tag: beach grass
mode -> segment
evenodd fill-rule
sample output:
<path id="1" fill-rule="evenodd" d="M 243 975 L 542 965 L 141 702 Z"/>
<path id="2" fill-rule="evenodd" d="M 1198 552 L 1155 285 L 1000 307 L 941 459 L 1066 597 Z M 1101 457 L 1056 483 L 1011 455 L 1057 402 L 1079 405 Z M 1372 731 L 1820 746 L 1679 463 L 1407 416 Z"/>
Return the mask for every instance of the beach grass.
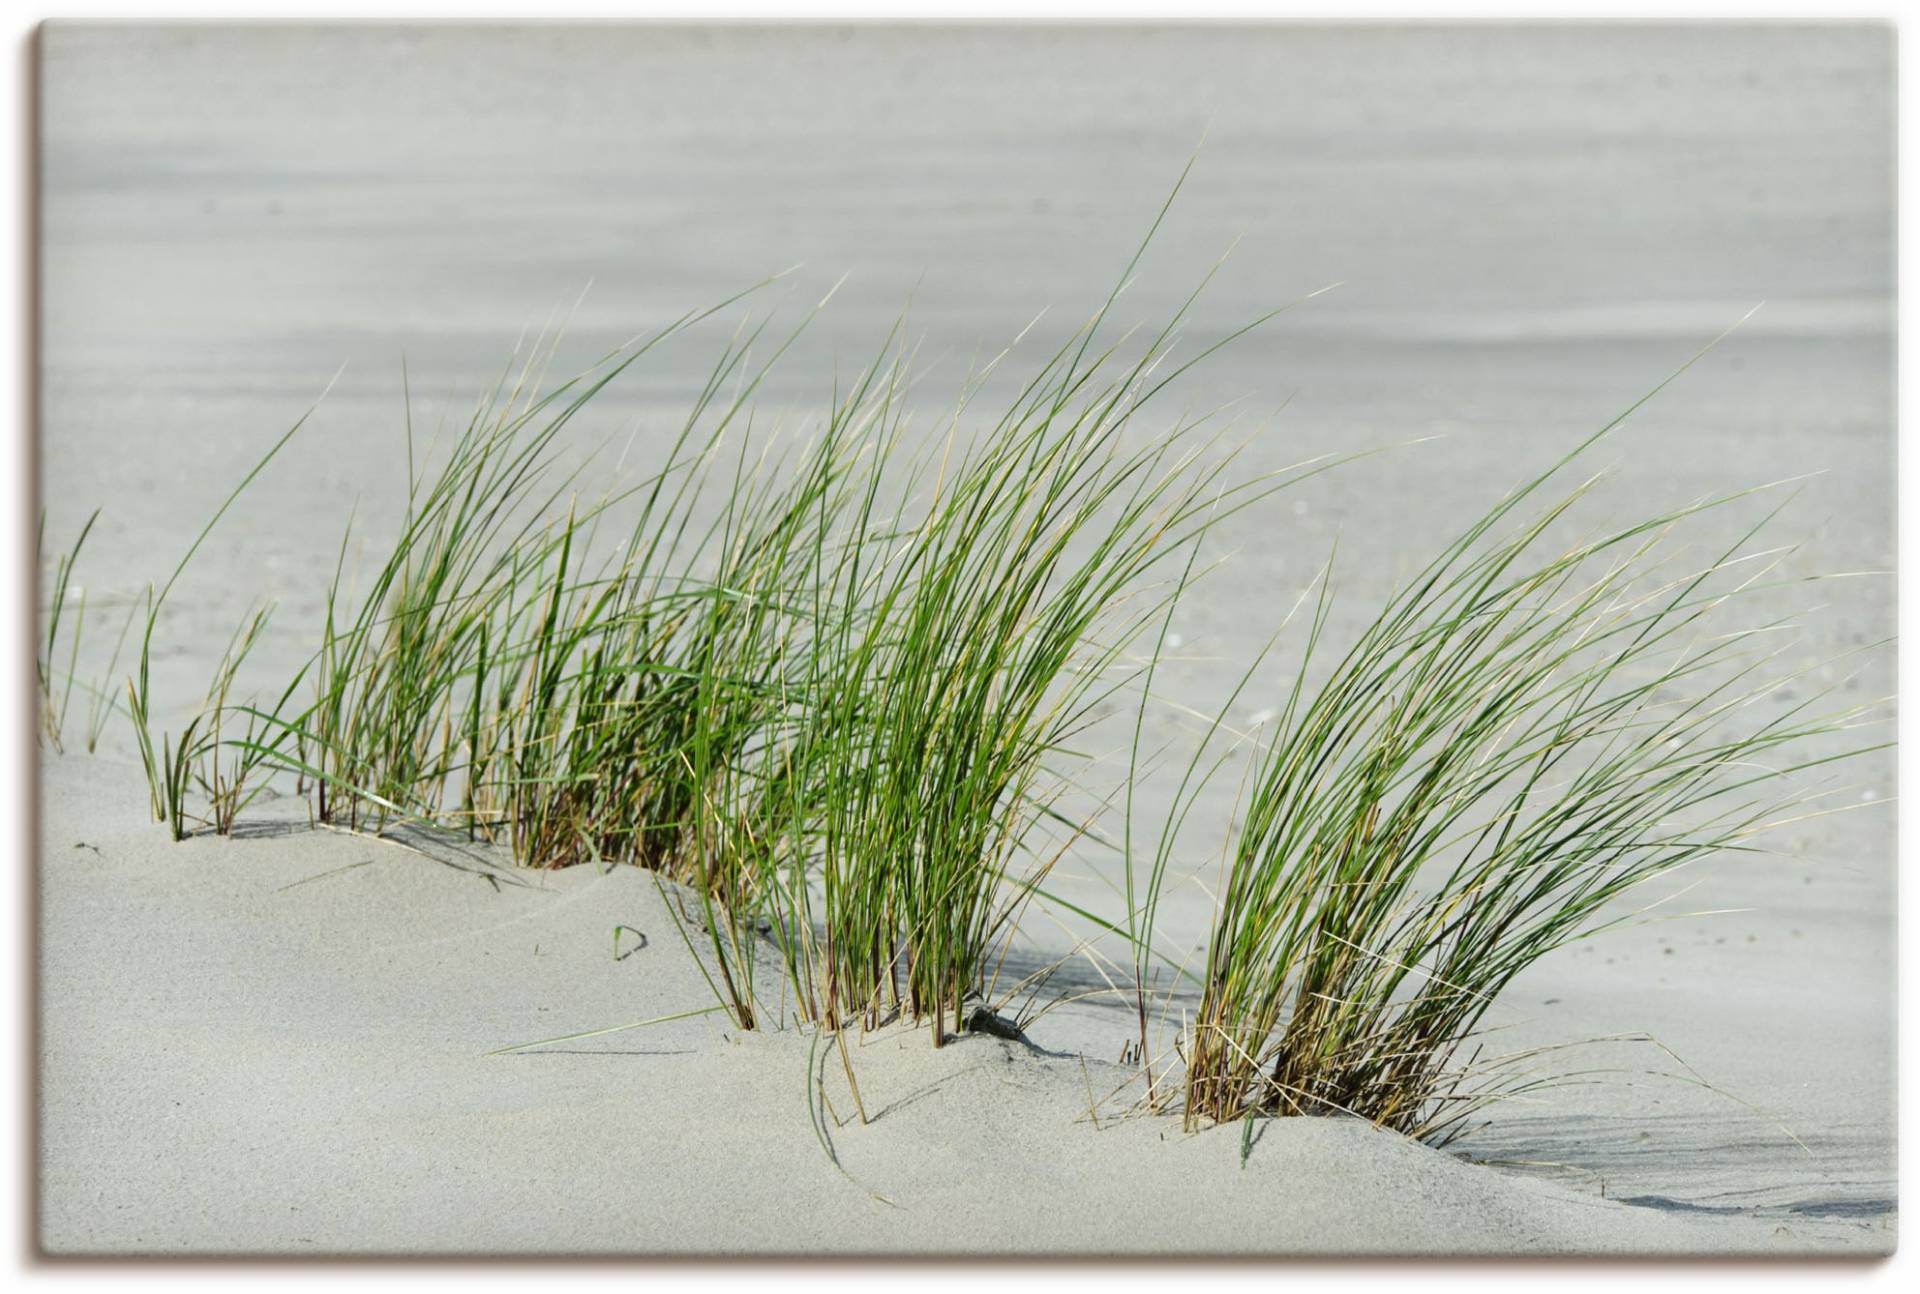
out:
<path id="1" fill-rule="evenodd" d="M 1408 1134 L 1443 1141 L 1473 1111 L 1533 1077 L 1515 1068 L 1526 1057 L 1485 1054 L 1481 1026 L 1503 990 L 1546 953 L 1635 917 L 1630 895 L 1648 882 L 1717 852 L 1745 850 L 1819 797 L 1807 773 L 1877 746 L 1847 735 L 1874 707 L 1833 705 L 1834 690 L 1783 664 L 1789 621 L 1737 614 L 1753 593 L 1790 583 L 1777 574 L 1784 551 L 1756 546 L 1777 509 L 1768 507 L 1723 548 L 1684 546 L 1685 536 L 1755 500 L 1758 491 L 1729 493 L 1566 543 L 1595 479 L 1551 492 L 1591 439 L 1479 517 L 1386 603 L 1322 682 L 1307 686 L 1308 664 L 1323 641 L 1332 589 L 1322 582 L 1298 672 L 1254 770 L 1225 863 L 1197 1015 L 1185 1040 L 1185 1105 L 1189 1126 L 1265 1114 L 1350 1114 Z"/>
<path id="2" fill-rule="evenodd" d="M 755 434 L 754 396 L 795 337 L 750 314 L 717 351 L 657 470 L 589 493 L 593 454 L 566 467 L 580 411 L 631 366 L 765 284 L 636 338 L 576 378 L 542 390 L 552 348 L 539 342 L 494 382 L 450 441 L 418 447 L 408 422 L 405 508 L 364 590 L 347 572 L 358 518 L 347 520 L 313 653 L 264 704 L 235 690 L 271 611 L 254 611 L 230 640 L 196 715 L 177 735 L 152 732 L 148 662 L 161 608 L 195 551 L 300 425 L 274 442 L 148 599 L 137 673 L 126 690 L 155 814 L 179 839 L 200 825 L 227 834 L 272 773 L 290 774 L 322 823 L 357 831 L 422 822 L 507 846 L 526 867 L 641 865 L 673 885 L 681 935 L 737 1027 L 873 1028 L 895 1018 L 924 1024 L 936 1046 L 996 1009 L 1005 959 L 1028 906 L 1060 859 L 1094 834 L 1108 797 L 1077 818 L 1063 806 L 1087 787 L 1089 726 L 1136 690 L 1125 782 L 1123 918 L 1077 912 L 1129 944 L 1148 1105 L 1180 1092 L 1190 1126 L 1271 1114 L 1347 1113 L 1418 1136 L 1440 1136 L 1502 1089 L 1504 1071 L 1469 1051 L 1501 990 L 1545 953 L 1617 921 L 1616 899 L 1714 851 L 1741 849 L 1797 807 L 1794 777 L 1838 757 L 1818 746 L 1863 713 L 1762 706 L 1784 683 L 1769 645 L 1784 624 L 1727 620 L 1745 593 L 1771 585 L 1777 554 L 1754 548 L 1767 518 L 1702 562 L 1674 539 L 1755 497 L 1735 492 L 1566 543 L 1592 482 L 1554 492 L 1571 465 L 1619 420 L 1498 501 L 1386 603 L 1326 676 L 1309 684 L 1333 606 L 1332 567 L 1294 607 L 1311 619 L 1293 683 L 1244 789 L 1179 1077 L 1154 1070 L 1148 989 L 1160 903 L 1181 834 L 1223 759 L 1224 709 L 1203 736 L 1157 832 L 1134 830 L 1145 721 L 1175 604 L 1201 571 L 1201 544 L 1221 521 L 1344 460 L 1326 459 L 1243 478 L 1223 428 L 1205 413 L 1140 425 L 1162 390 L 1269 313 L 1184 359 L 1174 353 L 1189 301 L 1147 339 L 1106 335 L 1118 290 L 1025 375 L 997 416 L 975 411 L 1013 349 L 970 376 L 934 436 L 912 429 L 914 370 L 902 327 L 827 399 L 821 420 L 798 439 Z M 63 559 L 42 657 L 59 645 Z M 62 713 L 42 664 L 42 712 Z"/>
<path id="3" fill-rule="evenodd" d="M 826 937 L 793 960 L 798 1013 L 803 1019 L 876 1023 L 888 1012 L 928 1021 L 935 1040 L 964 1025 L 969 1001 L 988 998 L 1021 906 L 1077 832 L 1034 845 L 1041 824 L 1060 824 L 1053 801 L 1070 779 L 1071 745 L 1093 708 L 1129 679 L 1122 657 L 1165 592 L 1147 590 L 1158 566 L 1178 558 L 1215 520 L 1276 483 L 1222 484 L 1226 455 L 1208 460 L 1194 428 L 1178 426 L 1138 448 L 1122 447 L 1150 359 L 1105 381 L 1077 361 L 1082 336 L 1056 354 L 992 431 L 962 447 L 950 439 L 912 473 L 909 512 L 877 519 L 863 500 L 810 608 L 804 715 L 779 771 L 768 862 L 785 853 L 819 878 L 818 897 L 788 869 L 778 924 L 803 938 L 819 923 Z"/>
<path id="4" fill-rule="evenodd" d="M 227 833 L 268 769 L 292 773 L 322 823 L 354 830 L 423 821 L 507 845 L 525 866 L 640 864 L 685 887 L 685 932 L 738 1026 L 789 1018 L 832 1029 L 893 1014 L 927 1022 L 936 1045 L 990 1001 L 1024 902 L 1085 829 L 1056 808 L 1088 760 L 1074 745 L 1092 715 L 1140 674 L 1136 642 L 1193 575 L 1195 545 L 1221 519 L 1328 466 L 1320 461 L 1241 481 L 1226 477 L 1235 455 L 1210 416 L 1185 414 L 1140 433 L 1140 412 L 1193 365 L 1279 312 L 1264 314 L 1191 355 L 1174 356 L 1191 297 L 1143 343 L 1107 332 L 1109 314 L 1158 227 L 1158 218 L 1102 307 L 1016 382 L 1004 412 L 984 420 L 972 407 L 1013 349 L 966 379 L 941 434 L 902 450 L 915 374 L 900 325 L 870 364 L 834 389 L 819 427 L 798 443 L 753 435 L 754 393 L 794 339 L 749 316 L 719 350 L 658 471 L 583 498 L 585 464 L 562 467 L 579 410 L 636 361 L 749 294 L 688 314 L 610 354 L 581 377 L 541 390 L 552 349 L 540 343 L 501 375 L 449 443 L 417 447 L 408 418 L 405 515 L 362 591 L 346 571 L 357 519 L 347 521 L 314 652 L 269 705 L 235 700 L 235 678 L 266 625 L 264 611 L 236 632 L 198 713 L 178 737 L 150 735 L 147 660 L 161 605 L 219 513 L 150 603 L 130 705 L 157 813 L 179 837 L 198 822 Z M 221 514 L 287 441 L 283 436 L 226 501 Z M 190 790 L 209 804 L 203 817 L 186 809 Z M 770 949 L 779 984 L 760 979 Z"/>
<path id="5" fill-rule="evenodd" d="M 35 664 L 39 717 L 37 729 L 40 738 L 57 752 L 63 749 L 63 737 L 85 624 L 85 588 L 71 584 L 75 565 L 100 514 L 96 508 L 83 524 L 70 549 L 55 555 L 50 594 L 42 618 L 42 633 L 37 635 Z M 35 533 L 35 570 L 45 565 L 46 516 L 43 510 Z M 64 670 L 60 662 L 63 630 L 67 640 Z M 89 734 L 95 732 L 90 719 Z"/>

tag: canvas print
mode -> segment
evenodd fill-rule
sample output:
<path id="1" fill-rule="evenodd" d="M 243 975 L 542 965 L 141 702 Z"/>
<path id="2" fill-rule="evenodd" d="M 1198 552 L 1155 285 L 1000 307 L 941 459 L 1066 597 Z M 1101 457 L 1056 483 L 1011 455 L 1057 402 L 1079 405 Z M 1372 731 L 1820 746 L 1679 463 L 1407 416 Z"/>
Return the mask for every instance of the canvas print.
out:
<path id="1" fill-rule="evenodd" d="M 1894 1249 L 1894 30 L 1887 25 L 335 25 L 57 22 L 38 31 L 37 1230 L 47 1256 L 1611 1256 L 1872 1257 Z"/>

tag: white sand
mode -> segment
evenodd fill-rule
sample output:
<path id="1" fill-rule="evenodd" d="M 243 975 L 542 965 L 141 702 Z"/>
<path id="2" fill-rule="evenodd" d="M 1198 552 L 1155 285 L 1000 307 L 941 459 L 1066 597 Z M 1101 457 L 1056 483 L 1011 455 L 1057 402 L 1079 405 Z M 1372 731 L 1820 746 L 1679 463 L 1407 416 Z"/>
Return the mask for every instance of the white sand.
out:
<path id="1" fill-rule="evenodd" d="M 172 843 L 148 821 L 136 769 L 73 756 L 43 766 L 41 1242 L 53 1254 L 198 1253 L 1119 1253 L 1454 1254 L 1887 1252 L 1894 1238 L 1888 1218 L 1682 1214 L 1606 1201 L 1593 1189 L 1473 1164 L 1348 1119 L 1266 1123 L 1243 1169 L 1237 1127 L 1184 1136 L 1175 1117 L 1089 1117 L 1089 1089 L 1103 1099 L 1128 1079 L 1116 1066 L 975 1036 L 933 1051 L 924 1032 L 889 1032 L 860 1041 L 851 1054 L 870 1122 L 830 1129 L 839 1173 L 813 1133 L 806 1097 L 809 1060 L 824 1062 L 826 1098 L 843 1119 L 854 1111 L 838 1063 L 797 1032 L 744 1036 L 715 1015 L 496 1057 L 494 1047 L 700 1008 L 712 1001 L 648 875 L 635 869 L 537 874 L 496 867 L 479 851 L 417 849 L 303 826 L 297 801 L 267 806 L 253 838 Z M 643 930 L 647 946 L 614 961 L 614 923 Z"/>
<path id="2" fill-rule="evenodd" d="M 1261 312 L 1337 279 L 1346 285 L 1235 343 L 1183 380 L 1178 410 L 1288 411 L 1245 452 L 1245 472 L 1439 436 L 1358 462 L 1224 525 L 1213 555 L 1232 555 L 1180 609 L 1181 653 L 1155 687 L 1209 713 L 1339 539 L 1341 593 L 1327 639 L 1341 644 L 1426 553 L 1516 479 L 1608 420 L 1758 299 L 1767 307 L 1599 449 L 1591 526 L 1766 480 L 1808 475 L 1779 539 L 1804 541 L 1782 575 L 1892 568 L 1893 34 L 1889 28 L 815 30 L 86 28 L 44 34 L 42 486 L 52 548 L 104 508 L 77 577 L 90 591 L 82 677 L 99 677 L 123 610 L 167 570 L 246 465 L 349 362 L 315 418 L 222 524 L 171 597 L 152 665 L 161 722 L 177 732 L 235 624 L 260 597 L 279 600 L 256 680 L 276 690 L 311 650 L 343 525 L 358 504 L 354 568 L 393 530 L 403 491 L 402 354 L 421 431 L 461 417 L 515 342 L 591 281 L 554 372 L 798 260 L 785 323 L 851 270 L 854 276 L 765 387 L 758 427 L 819 413 L 832 379 L 872 356 L 910 289 L 929 377 L 922 426 L 934 425 L 964 372 L 1049 308 L 1025 358 L 1098 304 L 1204 129 L 1207 148 L 1115 322 L 1156 327 L 1230 242 L 1239 248 L 1192 321 L 1187 354 Z M 1512 1049 L 1642 1031 L 1660 1041 L 1562 1053 L 1555 1063 L 1607 1072 L 1499 1109 L 1458 1150 L 1529 1167 L 1496 1170 L 1334 1122 L 1275 1124 L 1240 1169 L 1235 1131 L 1184 1138 L 1174 1120 L 1086 1123 L 1086 1085 L 1113 1087 L 1126 1018 L 1094 1001 L 1046 1015 L 1033 1036 L 1089 1068 L 977 1039 L 932 1053 L 918 1036 L 861 1048 L 862 1088 L 879 1119 L 833 1133 L 853 1184 L 830 1167 L 807 1120 L 804 1037 L 732 1038 L 716 1016 L 589 1040 L 551 1054 L 483 1057 L 491 1047 L 703 1006 L 708 996 L 643 874 L 474 875 L 389 844 L 308 832 L 174 846 L 149 822 L 123 719 L 100 757 L 48 762 L 42 868 L 42 1237 L 55 1251 L 1257 1250 L 1299 1252 L 1884 1252 L 1893 1244 L 1893 813 L 1885 807 L 1804 823 L 1778 837 L 1779 856 L 1718 857 L 1652 892 L 1667 919 L 1564 950 L 1515 982 L 1490 1020 Z M 577 445 L 631 442 L 630 474 L 656 467 L 732 316 L 610 387 L 574 424 Z M 1840 686 L 1827 658 L 1893 632 L 1889 583 L 1833 582 L 1782 664 Z M 1199 943 L 1237 768 L 1195 811 L 1166 902 L 1165 947 Z M 1106 863 L 1087 850 L 1052 879 L 1066 897 L 1113 912 Z M 1302 639 L 1291 636 L 1245 695 L 1239 721 L 1279 704 Z M 1022 967 L 1058 958 L 1076 935 L 1036 910 Z M 1852 799 L 1892 792 L 1887 754 L 1848 767 Z M 1893 657 L 1882 652 L 1842 699 L 1890 693 Z M 614 963 L 613 924 L 644 929 L 650 946 Z M 1187 733 L 1172 709 L 1149 716 L 1150 749 Z M 1055 986 L 1098 988 L 1093 967 L 1073 961 Z M 1147 788 L 1141 822 L 1158 829 L 1163 789 Z"/>

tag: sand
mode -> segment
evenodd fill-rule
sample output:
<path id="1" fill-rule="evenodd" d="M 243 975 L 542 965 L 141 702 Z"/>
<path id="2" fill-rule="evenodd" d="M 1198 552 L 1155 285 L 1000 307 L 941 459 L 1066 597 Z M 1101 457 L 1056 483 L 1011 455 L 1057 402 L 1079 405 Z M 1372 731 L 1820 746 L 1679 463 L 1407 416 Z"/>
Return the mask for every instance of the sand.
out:
<path id="1" fill-rule="evenodd" d="M 798 1031 L 745 1035 L 716 1014 L 498 1056 L 495 1048 L 697 1009 L 713 1003 L 652 878 L 635 868 L 525 873 L 456 842 L 404 844 L 306 827 L 297 801 L 268 806 L 247 838 L 173 843 L 143 816 L 138 770 L 81 757 L 44 764 L 40 1240 L 51 1254 L 1153 1254 L 1873 1254 L 1892 1247 L 1891 1221 L 1782 1206 L 1710 1214 L 1619 1202 L 1594 1189 L 1479 1165 L 1343 1117 L 1266 1122 L 1242 1165 L 1238 1127 L 1185 1135 L 1177 1117 L 1125 1112 L 1128 1071 L 1054 1048 L 1043 1018 L 1029 1044 L 971 1035 L 936 1051 L 920 1029 L 856 1037 L 849 1052 L 870 1123 L 859 1123 L 837 1060 Z M 807 1101 L 809 1064 L 822 1066 L 833 1160 L 816 1136 Z M 615 960 L 615 922 L 645 934 Z"/>
<path id="2" fill-rule="evenodd" d="M 104 508 L 76 578 L 89 590 L 82 677 L 99 677 L 121 617 L 172 564 L 245 467 L 346 367 L 299 437 L 230 514 L 175 589 L 154 648 L 158 722 L 178 731 L 236 623 L 260 598 L 279 603 L 250 683 L 277 689 L 311 650 L 346 516 L 358 508 L 348 568 L 366 571 L 404 496 L 403 356 L 419 434 L 460 419 L 527 329 L 572 310 L 553 372 L 799 261 L 768 302 L 788 321 L 853 274 L 763 389 L 757 428 L 799 430 L 882 341 L 907 295 L 928 375 L 916 427 L 934 426 L 965 372 L 1046 309 L 1026 357 L 1097 307 L 1204 130 L 1207 146 L 1115 322 L 1155 327 L 1236 238 L 1235 254 L 1189 323 L 1186 354 L 1262 311 L 1342 281 L 1192 372 L 1164 414 L 1220 407 L 1248 435 L 1244 471 L 1394 445 L 1224 525 L 1156 686 L 1175 704 L 1210 714 L 1338 541 L 1340 594 L 1327 635 L 1345 642 L 1416 563 L 1513 481 L 1611 418 L 1759 300 L 1764 309 L 1596 451 L 1592 527 L 1756 482 L 1805 476 L 1783 522 L 1784 576 L 1893 569 L 1893 33 L 1881 28 L 1059 30 L 232 29 L 53 26 L 42 35 L 42 492 L 52 549 Z M 1656 918 L 1559 952 L 1514 983 L 1490 1021 L 1513 1050 L 1628 1034 L 1654 1038 L 1553 1054 L 1583 1080 L 1501 1107 L 1446 1153 L 1335 1120 L 1273 1123 L 1241 1167 L 1237 1129 L 1185 1137 L 1176 1121 L 1086 1107 L 1121 1084 L 1125 1015 L 1096 998 L 1043 1016 L 1028 1049 L 977 1037 L 934 1052 L 919 1035 L 869 1039 L 856 1057 L 872 1124 L 833 1128 L 834 1169 L 808 1119 L 806 1036 L 741 1037 L 711 1016 L 505 1057 L 494 1047 L 707 1006 L 710 995 L 643 873 L 526 875 L 497 860 L 310 831 L 295 800 L 264 804 L 244 839 L 170 844 L 150 822 L 125 722 L 111 723 L 99 754 L 47 759 L 41 829 L 41 1240 L 54 1253 L 647 1252 L 1885 1253 L 1895 1242 L 1892 753 L 1847 765 L 1839 813 L 1780 832 L 1771 854 L 1714 858 L 1646 894 Z M 607 442 L 631 475 L 656 466 L 733 315 L 623 377 L 580 417 L 569 453 Z M 1892 583 L 1868 576 L 1826 584 L 1782 662 L 1860 702 L 1894 691 L 1892 652 L 1868 652 L 1855 679 L 1828 661 L 1892 634 Z M 1163 941 L 1178 954 L 1203 940 L 1236 779 L 1230 770 L 1199 804 L 1167 897 Z M 1037 908 L 1013 963 L 1024 971 L 1072 954 L 1085 926 Z M 1110 913 L 1112 859 L 1079 850 L 1050 888 Z M 1249 726 L 1281 700 L 1299 637 L 1284 639 L 1230 718 Z M 1173 705 L 1149 715 L 1150 749 L 1192 735 Z M 1100 967 L 1071 955 L 1052 988 L 1098 990 Z M 644 930 L 647 948 L 614 960 L 613 925 Z"/>

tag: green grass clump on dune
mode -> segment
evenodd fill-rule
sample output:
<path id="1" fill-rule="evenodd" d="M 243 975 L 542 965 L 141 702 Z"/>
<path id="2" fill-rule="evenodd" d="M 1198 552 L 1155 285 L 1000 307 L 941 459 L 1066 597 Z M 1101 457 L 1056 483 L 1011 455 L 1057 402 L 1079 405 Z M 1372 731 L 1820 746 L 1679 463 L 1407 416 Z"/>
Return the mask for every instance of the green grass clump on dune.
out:
<path id="1" fill-rule="evenodd" d="M 284 722 L 304 775 L 314 780 L 319 817 L 343 825 L 382 824 L 395 816 L 459 823 L 475 834 L 509 841 L 529 865 L 554 866 L 585 860 L 603 843 L 620 859 L 640 851 L 641 840 L 614 841 L 614 825 L 602 822 L 598 839 L 581 825 L 581 788 L 595 778 L 627 785 L 593 757 L 606 752 L 608 671 L 625 663 L 623 721 L 630 726 L 665 709 L 651 699 L 671 647 L 697 618 L 698 604 L 661 591 L 662 571 L 692 524 L 687 511 L 710 463 L 707 454 L 739 407 L 723 408 L 707 428 L 715 394 L 744 362 L 745 342 L 729 343 L 659 472 L 638 484 L 579 503 L 581 467 L 554 479 L 566 432 L 581 409 L 623 371 L 709 312 L 682 318 L 542 396 L 532 390 L 539 348 L 510 387 L 505 379 L 484 399 L 434 471 L 410 478 L 404 525 L 364 594 L 350 600 L 336 574 L 312 671 L 317 693 L 309 708 Z M 644 501 L 634 531 L 613 557 L 594 558 L 594 543 L 612 511 L 632 498 Z"/>
<path id="2" fill-rule="evenodd" d="M 1078 830 L 1054 806 L 1080 758 L 1070 748 L 1094 709 L 1131 675 L 1123 656 L 1176 584 L 1159 576 L 1223 517 L 1314 469 L 1230 485 L 1221 478 L 1232 456 L 1209 454 L 1208 438 L 1189 422 L 1128 449 L 1128 426 L 1159 385 L 1152 376 L 1169 334 L 1157 338 L 1142 359 L 1114 371 L 1111 354 L 1089 355 L 1099 317 L 1043 364 L 1002 420 L 968 445 L 950 438 L 909 471 L 902 511 L 876 516 L 878 478 L 835 539 L 807 614 L 801 717 L 770 775 L 765 824 L 745 853 L 763 862 L 780 929 L 789 933 L 790 970 L 802 1019 L 875 1022 L 891 1011 L 930 1021 L 935 1041 L 964 1023 L 969 999 L 989 997 L 1023 903 Z M 1042 826 L 1065 824 L 1067 839 L 1035 847 Z"/>
<path id="3" fill-rule="evenodd" d="M 1872 747 L 1827 740 L 1864 720 L 1873 707 L 1820 708 L 1835 687 L 1768 708 L 1765 702 L 1806 674 L 1779 667 L 1781 623 L 1730 620 L 1743 597 L 1770 586 L 1779 554 L 1752 548 L 1768 517 L 1703 561 L 1672 551 L 1679 537 L 1747 495 L 1722 496 L 1559 548 L 1548 536 L 1574 512 L 1593 482 L 1568 491 L 1506 534 L 1496 533 L 1574 457 L 1500 500 L 1394 596 L 1315 689 L 1296 679 L 1242 801 L 1242 825 L 1228 852 L 1196 1019 L 1186 1040 L 1188 1124 L 1260 1114 L 1349 1113 L 1413 1135 L 1442 1139 L 1485 1102 L 1535 1082 L 1514 1056 L 1482 1058 L 1481 1022 L 1507 984 L 1548 952 L 1635 915 L 1616 901 L 1650 880 L 1718 851 L 1744 849 L 1812 797 L 1794 776 Z M 1306 656 L 1321 639 L 1327 602 L 1324 585 Z"/>
<path id="4" fill-rule="evenodd" d="M 1189 765 L 1144 875 L 1136 875 L 1132 808 L 1146 704 L 1169 620 L 1212 527 L 1328 464 L 1240 480 L 1207 417 L 1142 428 L 1142 409 L 1223 341 L 1178 364 L 1170 356 L 1187 306 L 1137 349 L 1104 336 L 1113 298 L 1021 382 L 997 419 L 972 412 L 1007 355 L 967 382 L 950 419 L 907 451 L 912 372 L 896 335 L 828 404 L 818 427 L 784 446 L 753 431 L 753 397 L 791 342 L 746 325 L 721 347 L 655 472 L 587 495 L 587 465 L 562 470 L 581 409 L 631 366 L 741 297 L 678 319 L 542 394 L 543 350 L 495 386 L 448 444 L 408 445 L 405 514 L 362 593 L 348 579 L 349 519 L 314 652 L 268 706 L 233 701 L 237 676 L 266 625 L 262 610 L 236 632 L 197 715 L 178 738 L 152 732 L 148 658 L 162 604 L 213 525 L 293 433 L 283 436 L 216 514 L 148 607 L 130 709 L 158 816 L 180 837 L 199 822 L 226 833 L 271 771 L 294 775 L 321 821 L 357 830 L 419 820 L 508 845 L 523 865 L 638 864 L 684 885 L 684 931 L 723 1006 L 741 1028 L 800 1021 L 832 1031 L 898 1017 L 927 1023 L 936 1045 L 994 999 L 1011 938 L 1051 867 L 1095 829 L 1064 807 L 1091 767 L 1080 738 L 1121 691 L 1139 689 L 1126 794 L 1124 921 L 1091 920 L 1131 945 L 1141 1064 L 1150 1064 L 1147 980 L 1169 861 L 1206 782 L 1212 729 Z M 1179 1089 L 1190 1125 L 1268 1114 L 1347 1112 L 1416 1135 L 1439 1136 L 1516 1080 L 1469 1051 L 1500 991 L 1545 953 L 1617 920 L 1617 898 L 1715 850 L 1742 848 L 1790 807 L 1796 773 L 1840 755 L 1820 743 L 1860 714 L 1759 706 L 1782 682 L 1765 647 L 1777 624 L 1728 623 L 1729 608 L 1771 578 L 1750 534 L 1702 562 L 1673 554 L 1674 535 L 1735 505 L 1734 494 L 1564 545 L 1586 486 L 1537 502 L 1589 442 L 1497 503 L 1382 607 L 1325 679 L 1306 685 L 1331 605 L 1323 583 L 1295 680 L 1247 782 L 1177 1084 L 1149 1072 L 1149 1104 Z M 61 562 L 43 660 L 56 648 L 68 563 Z M 49 734 L 64 708 L 43 662 L 40 695 Z"/>
<path id="5" fill-rule="evenodd" d="M 147 724 L 146 645 L 172 582 L 152 598 L 133 706 L 159 817 L 185 832 L 187 790 L 197 782 L 213 806 L 202 822 L 227 832 L 265 769 L 293 772 L 322 822 L 354 829 L 423 820 L 508 844 L 523 864 L 640 863 L 689 887 L 718 993 L 742 1027 L 793 1015 L 832 1028 L 894 1012 L 929 1021 L 937 1042 L 989 993 L 1024 900 L 1077 832 L 1054 807 L 1086 756 L 1070 747 L 1096 707 L 1138 668 L 1125 653 L 1192 562 L 1179 560 L 1218 519 L 1311 471 L 1234 483 L 1205 417 L 1136 433 L 1138 411 L 1213 347 L 1177 365 L 1168 358 L 1185 308 L 1127 361 L 1101 333 L 1112 300 L 1020 383 L 1005 414 L 973 434 L 970 406 L 997 365 L 969 380 L 942 438 L 914 456 L 900 452 L 911 374 L 905 356 L 878 360 L 835 396 L 813 436 L 779 454 L 751 434 L 751 399 L 785 343 L 753 362 L 765 325 L 741 331 L 720 352 L 657 473 L 582 502 L 582 470 L 558 466 L 579 410 L 630 365 L 714 311 L 685 316 L 545 395 L 536 392 L 537 351 L 517 382 L 503 378 L 447 446 L 407 447 L 408 490 L 399 532 L 362 593 L 349 591 L 344 534 L 316 650 L 270 707 L 232 703 L 233 676 L 259 635 L 260 621 L 237 635 L 202 709 L 177 742 Z M 755 983 L 768 934 L 784 972 L 779 987 Z"/>

